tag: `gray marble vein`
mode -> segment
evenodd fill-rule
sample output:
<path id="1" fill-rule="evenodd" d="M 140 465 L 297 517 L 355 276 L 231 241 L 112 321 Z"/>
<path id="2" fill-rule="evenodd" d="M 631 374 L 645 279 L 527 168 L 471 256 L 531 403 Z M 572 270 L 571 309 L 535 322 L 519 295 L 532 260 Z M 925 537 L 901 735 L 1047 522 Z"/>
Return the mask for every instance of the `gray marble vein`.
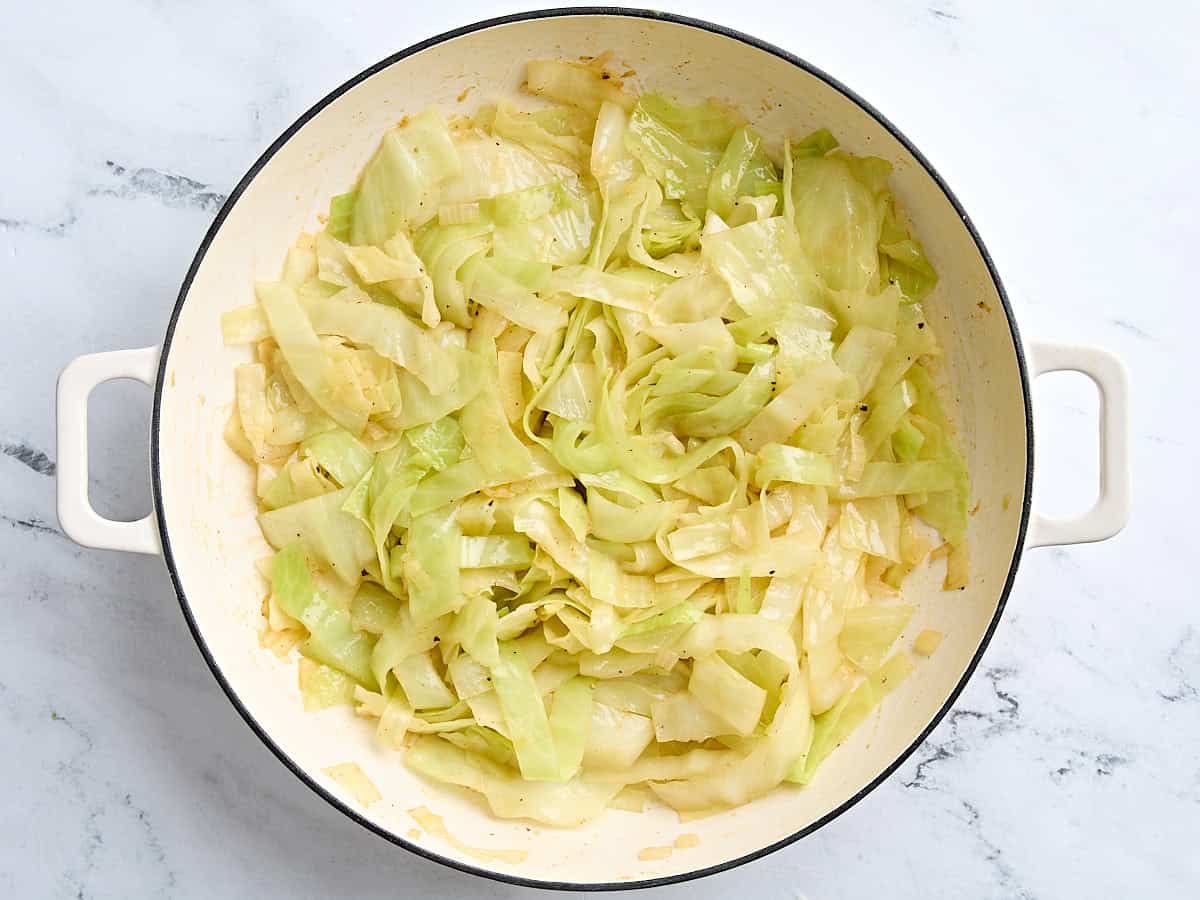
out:
<path id="1" fill-rule="evenodd" d="M 38 222 L 24 219 L 0 217 L 0 230 L 12 232 L 28 232 L 54 237 L 64 237 L 77 220 L 77 216 L 74 211 L 70 211 L 56 220 L 48 222 Z"/>
<path id="2" fill-rule="evenodd" d="M 53 477 L 56 472 L 56 464 L 42 451 L 23 443 L 16 443 L 0 442 L 0 453 L 21 463 L 39 474 Z"/>
<path id="3" fill-rule="evenodd" d="M 1200 675 L 1200 635 L 1195 626 L 1189 624 L 1183 630 L 1182 635 L 1178 642 L 1171 647 L 1167 657 L 1167 668 L 1172 685 L 1168 690 L 1159 690 L 1159 696 L 1164 700 L 1171 703 L 1200 700 L 1200 691 L 1195 684 Z"/>
<path id="4" fill-rule="evenodd" d="M 214 214 L 226 200 L 226 194 L 215 191 L 210 186 L 185 176 L 144 167 L 131 169 L 107 159 L 104 164 L 112 183 L 91 188 L 86 192 L 90 196 L 106 196 L 124 199 L 150 197 L 170 207 L 187 207 Z"/>
<path id="5" fill-rule="evenodd" d="M 1153 341 L 1154 337 L 1151 333 L 1124 319 L 1118 318 L 1111 320 L 1113 325 L 1142 340 L 1149 341 Z"/>
<path id="6" fill-rule="evenodd" d="M 991 249 L 1028 337 L 1111 346 L 1127 361 L 1133 386 L 1134 520 L 1109 544 L 1027 553 L 1004 617 L 973 679 L 928 740 L 884 785 L 836 821 L 790 848 L 738 870 L 654 894 L 688 900 L 745 896 L 773 900 L 875 897 L 928 900 L 1200 896 L 1194 837 L 1200 827 L 1200 639 L 1195 578 L 1197 486 L 1195 249 L 1200 242 L 1194 35 L 1200 32 L 1200 10 L 1184 0 L 1124 4 L 851 0 L 837 5 L 691 3 L 665 6 L 775 40 L 852 85 L 912 137 L 956 190 Z M 55 513 L 54 381 L 76 354 L 158 343 L 187 264 L 227 193 L 266 146 L 306 108 L 350 75 L 413 41 L 510 8 L 482 2 L 431 4 L 289 2 L 184 4 L 123 0 L 101 5 L 50 1 L 7 8 L 1 33 L 0 272 L 6 328 L 0 330 L 0 757 L 5 761 L 5 802 L 0 805 L 0 898 L 511 898 L 532 893 L 458 874 L 409 855 L 362 830 L 303 787 L 250 732 L 222 694 L 193 644 L 159 559 L 82 550 L 60 533 Z M 139 385 L 101 388 L 91 400 L 92 499 L 105 513 L 131 518 L 146 513 L 149 392 Z M 1094 401 L 1053 377 L 1038 384 L 1038 507 L 1061 514 L 1082 508 L 1095 496 Z"/>
<path id="7" fill-rule="evenodd" d="M 957 21 L 961 18 L 958 14 L 947 9 L 935 7 L 929 7 L 928 11 L 931 16 L 938 19 L 950 21 Z"/>

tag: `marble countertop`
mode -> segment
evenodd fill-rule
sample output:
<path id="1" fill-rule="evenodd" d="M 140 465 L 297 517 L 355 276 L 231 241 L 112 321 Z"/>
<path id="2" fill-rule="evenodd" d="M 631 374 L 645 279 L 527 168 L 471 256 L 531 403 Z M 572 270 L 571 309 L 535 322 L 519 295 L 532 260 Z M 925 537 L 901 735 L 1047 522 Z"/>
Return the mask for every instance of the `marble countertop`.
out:
<path id="1" fill-rule="evenodd" d="M 1003 273 L 1026 335 L 1108 346 L 1126 359 L 1134 385 L 1135 516 L 1126 531 L 1108 544 L 1028 553 L 1002 623 L 974 680 L 926 744 L 883 786 L 835 822 L 797 845 L 727 874 L 657 892 L 660 897 L 836 898 L 880 895 L 903 898 L 1200 897 L 1195 835 L 1200 825 L 1200 591 L 1182 567 L 1198 550 L 1191 512 L 1200 506 L 1194 459 L 1197 307 L 1193 298 L 1200 182 L 1196 175 L 1197 5 L 1183 0 L 1128 4 L 863 0 L 768 13 L 768 5 L 696 1 L 663 5 L 764 36 L 833 73 L 887 113 L 931 158 L 971 212 Z M 77 354 L 158 343 L 186 265 L 225 194 L 266 145 L 314 100 L 355 72 L 412 41 L 514 7 L 485 1 L 442 4 L 267 2 L 67 4 L 54 0 L 8 9 L 0 39 L 0 185 L 0 277 L 6 326 L 0 334 L 0 751 L 8 766 L 0 823 L 0 895 L 8 897 L 514 897 L 529 892 L 444 870 L 373 837 L 302 787 L 253 736 L 218 688 L 191 640 L 159 559 L 80 550 L 59 531 L 54 512 L 54 379 Z M 1039 504 L 1053 513 L 1081 509 L 1094 493 L 1096 400 L 1081 378 L 1053 377 L 1038 383 Z M 133 518 L 149 509 L 146 451 L 150 392 L 140 385 L 108 384 L 92 400 L 92 495 L 101 512 Z"/>

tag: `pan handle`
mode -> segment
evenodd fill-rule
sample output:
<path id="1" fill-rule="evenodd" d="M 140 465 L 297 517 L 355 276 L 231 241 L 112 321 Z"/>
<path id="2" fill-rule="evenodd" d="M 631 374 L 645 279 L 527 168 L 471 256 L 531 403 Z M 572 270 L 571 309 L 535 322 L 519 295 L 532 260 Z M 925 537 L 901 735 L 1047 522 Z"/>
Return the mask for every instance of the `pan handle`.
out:
<path id="1" fill-rule="evenodd" d="M 153 386 L 160 353 L 159 346 L 79 356 L 69 363 L 59 376 L 57 391 L 57 506 L 60 525 L 69 538 L 86 547 L 152 554 L 162 553 L 153 512 L 139 520 L 128 522 L 110 520 L 98 514 L 91 505 L 88 494 L 88 400 L 91 393 L 101 383 L 118 379 L 134 379 Z"/>
<path id="2" fill-rule="evenodd" d="M 1131 505 L 1131 477 L 1129 451 L 1129 390 L 1127 372 L 1118 357 L 1100 348 L 1037 342 L 1032 347 L 1032 373 L 1035 378 L 1048 372 L 1073 371 L 1083 374 L 1094 382 L 1100 394 L 1099 415 L 1100 460 L 1099 465 L 1099 497 L 1093 508 L 1078 516 L 1054 519 L 1034 512 L 1029 528 L 1028 547 L 1057 546 L 1102 541 L 1117 534 L 1129 520 Z"/>

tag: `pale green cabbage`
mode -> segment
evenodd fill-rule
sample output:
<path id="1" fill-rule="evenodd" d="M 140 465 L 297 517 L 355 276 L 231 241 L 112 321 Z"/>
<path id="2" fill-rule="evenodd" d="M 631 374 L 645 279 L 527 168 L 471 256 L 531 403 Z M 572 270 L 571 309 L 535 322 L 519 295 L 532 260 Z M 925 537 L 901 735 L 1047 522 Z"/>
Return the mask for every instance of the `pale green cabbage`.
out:
<path id="1" fill-rule="evenodd" d="M 302 698 L 309 709 L 349 702 L 418 773 L 482 793 L 495 814 L 569 826 L 652 795 L 681 811 L 700 812 L 743 804 L 787 782 L 802 784 L 913 666 L 897 645 L 916 609 L 901 599 L 902 580 L 929 554 L 928 525 L 942 536 L 949 588 L 965 584 L 968 479 L 932 374 L 939 349 L 921 305 L 937 274 L 901 219 L 888 187 L 888 163 L 847 153 L 823 130 L 774 154 L 744 118 L 712 101 L 689 106 L 655 93 L 634 97 L 598 62 L 529 64 L 527 88 L 550 102 L 530 111 L 506 100 L 469 121 L 426 111 L 389 130 L 352 190 L 331 199 L 326 228 L 296 242 L 278 282 L 258 284 L 256 305 L 227 312 L 221 326 L 229 344 L 255 344 L 256 358 L 239 367 L 227 442 L 255 467 L 262 533 L 278 551 L 269 566 L 268 629 L 300 637 Z"/>

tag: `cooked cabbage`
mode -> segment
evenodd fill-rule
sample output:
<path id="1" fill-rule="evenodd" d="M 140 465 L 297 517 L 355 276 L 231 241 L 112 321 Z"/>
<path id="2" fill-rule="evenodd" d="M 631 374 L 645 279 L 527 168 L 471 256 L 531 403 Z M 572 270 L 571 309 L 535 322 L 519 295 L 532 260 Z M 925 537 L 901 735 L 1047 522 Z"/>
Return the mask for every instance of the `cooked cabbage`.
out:
<path id="1" fill-rule="evenodd" d="M 849 154 L 824 130 L 775 154 L 746 121 L 725 106 L 628 93 L 601 61 L 530 63 L 527 87 L 548 102 L 531 111 L 506 101 L 470 121 L 427 110 L 389 130 L 353 188 L 331 200 L 325 228 L 296 242 L 279 281 L 257 285 L 257 303 L 224 315 L 226 341 L 255 346 L 255 359 L 239 367 L 228 444 L 255 467 L 262 533 L 275 549 L 265 610 L 271 632 L 301 636 L 300 690 L 307 709 L 348 702 L 421 775 L 482 793 L 495 814 L 567 826 L 654 797 L 688 814 L 741 805 L 785 783 L 802 784 L 913 666 L 898 644 L 916 610 L 901 598 L 903 581 L 941 536 L 949 588 L 965 584 L 968 478 L 934 379 L 937 344 L 921 305 L 937 275 L 891 198 L 886 161 Z M 936 642 L 924 631 L 915 646 L 926 655 Z"/>

